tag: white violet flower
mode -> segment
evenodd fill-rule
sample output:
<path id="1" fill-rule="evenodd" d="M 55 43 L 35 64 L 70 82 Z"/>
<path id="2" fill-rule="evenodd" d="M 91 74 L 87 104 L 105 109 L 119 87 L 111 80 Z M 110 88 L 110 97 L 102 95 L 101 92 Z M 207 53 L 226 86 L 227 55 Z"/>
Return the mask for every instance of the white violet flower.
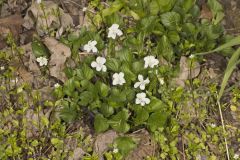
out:
<path id="1" fill-rule="evenodd" d="M 150 67 L 151 68 L 155 68 L 153 67 L 159 64 L 159 60 L 157 59 L 153 56 L 148 56 L 144 57 L 144 59 L 145 63 L 144 68 Z"/>
<path id="2" fill-rule="evenodd" d="M 138 87 L 142 90 L 146 89 L 145 88 L 145 85 L 150 83 L 149 79 L 148 77 L 145 81 L 144 78 L 142 75 L 138 75 L 138 78 L 139 82 L 137 82 L 134 84 L 134 88 L 138 88 Z"/>
<path id="3" fill-rule="evenodd" d="M 97 43 L 98 42 L 94 40 L 92 41 L 88 41 L 88 43 L 84 45 L 83 49 L 88 52 L 92 52 L 91 51 L 94 53 L 98 53 L 96 52 L 98 51 L 96 47 Z"/>
<path id="4" fill-rule="evenodd" d="M 118 153 L 120 151 L 116 148 L 114 148 L 113 151 L 113 153 Z"/>
<path id="5" fill-rule="evenodd" d="M 107 68 L 104 64 L 106 63 L 106 59 L 103 57 L 98 57 L 97 57 L 95 62 L 94 60 L 91 64 L 91 67 L 96 68 L 97 71 L 101 71 L 106 72 L 107 70 Z"/>
<path id="6" fill-rule="evenodd" d="M 39 4 L 40 4 L 42 0 L 36 0 L 36 3 Z"/>
<path id="7" fill-rule="evenodd" d="M 113 80 L 112 84 L 115 85 L 122 85 L 127 82 L 126 81 L 124 78 L 124 73 L 122 72 L 118 73 L 113 74 Z"/>
<path id="8" fill-rule="evenodd" d="M 45 57 L 39 57 L 36 59 L 40 66 L 46 66 L 48 63 L 48 59 Z"/>
<path id="9" fill-rule="evenodd" d="M 234 154 L 233 158 L 235 159 L 239 159 L 239 154 Z"/>
<path id="10" fill-rule="evenodd" d="M 57 83 L 53 86 L 56 88 L 60 87 L 60 85 L 61 84 Z"/>
<path id="11" fill-rule="evenodd" d="M 5 68 L 6 67 L 2 66 L 1 65 L 0 70 L 4 70 Z"/>
<path id="12" fill-rule="evenodd" d="M 146 93 L 138 93 L 136 96 L 135 104 L 136 102 L 136 104 L 140 104 L 141 106 L 145 106 L 145 105 L 150 103 L 150 99 L 148 98 L 146 98 Z"/>
<path id="13" fill-rule="evenodd" d="M 124 34 L 123 33 L 119 28 L 119 25 L 118 24 L 114 24 L 109 28 L 108 37 L 109 38 L 116 39 L 116 36 L 120 36 Z"/>

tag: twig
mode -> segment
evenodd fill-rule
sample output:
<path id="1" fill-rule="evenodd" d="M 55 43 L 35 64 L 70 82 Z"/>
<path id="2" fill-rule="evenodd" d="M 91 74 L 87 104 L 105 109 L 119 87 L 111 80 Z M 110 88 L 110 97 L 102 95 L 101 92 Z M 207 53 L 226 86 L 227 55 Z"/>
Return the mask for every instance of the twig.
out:
<path id="1" fill-rule="evenodd" d="M 223 115 L 222 114 L 221 105 L 219 100 L 217 100 L 217 102 L 219 110 L 221 121 L 222 126 L 224 135 L 225 146 L 226 150 L 227 154 L 226 152 L 227 156 L 227 160 L 230 160 L 229 151 L 228 145 L 226 137 L 225 138 L 226 132 L 224 122 Z"/>

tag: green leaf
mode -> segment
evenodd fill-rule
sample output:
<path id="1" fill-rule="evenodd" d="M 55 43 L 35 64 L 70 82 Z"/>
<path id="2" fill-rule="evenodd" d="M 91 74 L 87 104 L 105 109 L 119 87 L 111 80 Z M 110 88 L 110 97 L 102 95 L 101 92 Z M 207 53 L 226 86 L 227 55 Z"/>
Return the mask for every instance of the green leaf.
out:
<path id="1" fill-rule="evenodd" d="M 109 8 L 103 10 L 102 12 L 102 16 L 105 17 L 111 15 L 116 12 L 120 10 L 124 5 L 124 2 L 120 0 L 117 0 L 113 2 Z"/>
<path id="2" fill-rule="evenodd" d="M 76 72 L 78 78 L 82 80 L 88 80 L 92 79 L 94 75 L 94 71 L 88 66 L 85 64 L 80 68 L 82 69 L 77 69 Z"/>
<path id="3" fill-rule="evenodd" d="M 129 154 L 128 153 L 132 151 L 133 149 L 137 147 L 137 145 L 134 140 L 130 137 L 119 137 L 117 138 L 116 138 L 115 142 L 114 142 L 119 150 L 121 154 L 125 156 Z"/>
<path id="4" fill-rule="evenodd" d="M 80 100 L 79 104 L 83 106 L 87 106 L 89 104 L 93 101 L 93 94 L 89 91 L 85 91 L 81 93 L 80 96 Z"/>
<path id="5" fill-rule="evenodd" d="M 47 57 L 49 57 L 49 52 L 45 45 L 39 40 L 35 38 L 34 39 L 31 45 L 32 45 L 32 49 L 33 53 L 36 58 L 44 56 Z"/>
<path id="6" fill-rule="evenodd" d="M 154 29 L 156 24 L 158 24 L 159 20 L 156 16 L 151 16 L 141 19 L 137 25 L 137 28 L 139 28 L 139 30 L 147 34 L 152 33 Z"/>
<path id="7" fill-rule="evenodd" d="M 106 117 L 107 117 L 111 116 L 114 112 L 114 108 L 110 106 L 107 104 L 103 104 L 100 109 L 100 112 Z"/>
<path id="8" fill-rule="evenodd" d="M 137 74 L 139 73 L 143 70 L 141 69 L 144 68 L 144 61 L 135 61 L 132 65 L 132 69 L 136 75 Z"/>
<path id="9" fill-rule="evenodd" d="M 160 9 L 160 8 L 157 1 L 155 0 L 153 0 L 149 5 L 150 10 L 149 8 L 151 15 L 157 15 L 159 13 Z"/>
<path id="10" fill-rule="evenodd" d="M 220 90 L 218 96 L 218 101 L 220 100 L 223 94 L 228 81 L 234 69 L 235 69 L 237 64 L 239 64 L 240 60 L 239 61 L 240 53 L 240 48 L 238 48 L 238 50 L 233 54 L 228 63 L 227 67 L 225 71 L 224 77 L 222 81 Z"/>
<path id="11" fill-rule="evenodd" d="M 136 80 L 136 75 L 131 71 L 130 66 L 129 64 L 125 63 L 121 66 L 121 71 L 124 72 L 126 81 L 129 82 L 129 80 L 134 81 Z"/>
<path id="12" fill-rule="evenodd" d="M 174 12 L 168 12 L 161 15 L 161 21 L 165 27 L 169 27 L 171 29 L 176 29 L 177 27 L 178 26 L 179 26 L 181 19 L 180 15 L 178 13 Z"/>
<path id="13" fill-rule="evenodd" d="M 109 127 L 108 120 L 101 115 L 102 114 L 98 114 L 95 116 L 94 123 L 94 128 L 97 133 L 100 133 L 106 131 Z"/>
<path id="14" fill-rule="evenodd" d="M 169 33 L 168 31 L 168 36 L 170 41 L 174 44 L 176 45 L 180 40 L 180 38 L 179 34 L 175 31 L 170 31 Z"/>
<path id="15" fill-rule="evenodd" d="M 142 124 L 149 118 L 149 114 L 147 110 L 143 108 L 142 108 L 136 111 L 136 118 L 134 118 L 134 121 L 136 126 Z"/>
<path id="16" fill-rule="evenodd" d="M 110 58 L 108 59 L 107 60 L 106 65 L 109 70 L 116 72 L 118 72 L 120 67 L 120 61 L 114 58 Z"/>
<path id="17" fill-rule="evenodd" d="M 92 69 L 86 65 L 83 65 L 82 69 L 84 76 L 84 77 L 86 80 L 90 80 L 94 75 L 94 73 Z"/>
<path id="18" fill-rule="evenodd" d="M 150 104 L 147 106 L 147 110 L 150 112 L 155 112 L 161 110 L 162 112 L 165 107 L 166 109 L 166 104 L 159 99 L 154 97 L 152 97 L 151 100 Z"/>
<path id="19" fill-rule="evenodd" d="M 238 45 L 240 45 L 240 36 L 236 37 L 230 40 L 226 43 L 211 51 L 205 52 L 196 53 L 195 55 L 204 55 L 216 52 L 219 52 L 227 48 L 232 47 Z"/>
<path id="20" fill-rule="evenodd" d="M 176 2 L 176 0 L 153 0 L 157 2 L 157 6 L 158 6 L 161 13 L 166 12 L 171 10 Z"/>
<path id="21" fill-rule="evenodd" d="M 104 97 L 108 96 L 109 90 L 110 90 L 109 86 L 108 86 L 105 84 L 99 81 L 97 81 L 96 86 L 97 89 L 100 95 L 100 96 Z"/>
<path id="22" fill-rule="evenodd" d="M 161 112 L 155 112 L 151 114 L 149 118 L 147 123 L 149 126 L 151 131 L 153 132 L 159 128 L 161 128 L 165 126 L 168 116 L 168 113 L 164 112 L 159 111 Z"/>
<path id="23" fill-rule="evenodd" d="M 212 12 L 214 17 L 213 22 L 215 25 L 219 23 L 224 17 L 224 11 L 222 5 L 216 0 L 208 0 L 208 5 L 210 8 Z"/>
<path id="24" fill-rule="evenodd" d="M 127 109 L 123 109 L 123 110 L 119 112 L 115 115 L 112 118 L 108 123 L 110 124 L 112 128 L 118 132 L 126 133 L 128 130 L 129 132 L 130 126 L 127 122 L 129 115 L 128 111 Z"/>
<path id="25" fill-rule="evenodd" d="M 56 138 L 52 138 L 51 141 L 52 144 L 56 147 L 63 144 L 63 140 Z"/>
<path id="26" fill-rule="evenodd" d="M 114 88 L 111 90 L 111 94 L 109 99 L 113 101 L 120 102 L 125 102 L 126 100 L 126 95 L 116 88 Z"/>
<path id="27" fill-rule="evenodd" d="M 73 93 L 75 89 L 75 85 L 74 80 L 75 82 L 74 78 L 70 78 L 72 79 L 67 80 L 64 85 L 63 90 L 66 95 L 71 96 Z"/>
<path id="28" fill-rule="evenodd" d="M 126 95 L 126 99 L 128 102 L 133 100 L 134 98 L 135 100 L 135 91 L 131 88 L 130 88 L 123 90 L 121 93 L 121 94 Z"/>
<path id="29" fill-rule="evenodd" d="M 174 53 L 173 50 L 172 46 L 168 38 L 164 35 L 165 36 L 162 36 L 158 43 L 157 50 L 158 48 L 158 53 L 168 60 L 169 61 L 171 61 L 173 58 Z"/>
<path id="30" fill-rule="evenodd" d="M 93 110 L 97 108 L 101 108 L 101 101 L 98 99 L 96 100 L 89 105 L 90 110 Z"/>
<path id="31" fill-rule="evenodd" d="M 119 61 L 124 61 L 130 63 L 128 62 L 132 62 L 133 56 L 133 55 L 130 51 L 129 49 L 125 48 L 123 49 L 122 49 L 116 52 L 116 57 L 117 57 L 121 60 Z"/>
<path id="32" fill-rule="evenodd" d="M 186 14 L 190 9 L 191 9 L 196 2 L 196 0 L 183 0 L 182 7 Z"/>
<path id="33" fill-rule="evenodd" d="M 69 123 L 74 121 L 77 117 L 77 105 L 75 103 L 66 101 L 64 100 L 61 101 L 62 109 L 60 111 L 60 118 L 64 120 L 65 122 Z"/>

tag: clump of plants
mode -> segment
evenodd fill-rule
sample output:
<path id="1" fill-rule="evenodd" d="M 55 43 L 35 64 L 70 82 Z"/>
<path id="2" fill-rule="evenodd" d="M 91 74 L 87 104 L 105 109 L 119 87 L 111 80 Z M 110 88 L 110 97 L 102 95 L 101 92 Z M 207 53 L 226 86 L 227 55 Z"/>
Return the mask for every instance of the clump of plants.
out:
<path id="1" fill-rule="evenodd" d="M 76 68 L 67 68 L 66 73 L 70 79 L 61 87 L 57 88 L 55 92 L 59 99 L 62 108 L 61 115 L 64 120 L 69 122 L 80 116 L 77 111 L 82 112 L 86 109 L 93 114 L 94 122 L 94 126 L 97 132 L 102 132 L 112 128 L 117 131 L 124 133 L 144 126 L 153 131 L 165 126 L 168 119 L 171 115 L 174 105 L 174 101 L 163 99 L 164 92 L 167 88 L 174 90 L 174 86 L 170 82 L 177 72 L 177 60 L 182 56 L 192 56 L 196 53 L 211 50 L 226 40 L 221 24 L 219 23 L 223 17 L 221 5 L 216 1 L 210 0 L 209 5 L 212 9 L 215 16 L 214 21 L 209 21 L 205 19 L 199 19 L 200 15 L 200 9 L 194 0 L 184 1 L 179 1 L 169 0 L 163 3 L 162 1 L 144 1 L 133 1 L 129 2 L 119 1 L 112 2 L 109 8 L 103 9 L 100 2 L 92 6 L 99 4 L 100 11 L 93 15 L 86 10 L 88 16 L 94 19 L 93 23 L 88 29 L 82 28 L 78 34 L 70 34 L 66 37 L 62 37 L 62 41 L 71 46 L 73 52 L 73 56 L 80 59 Z M 79 49 L 88 55 L 85 58 L 79 55 Z M 169 90 L 168 94 L 172 94 Z"/>
<path id="2" fill-rule="evenodd" d="M 208 0 L 207 4 L 212 14 L 211 18 L 202 16 L 197 0 L 134 0 L 128 1 L 116 0 L 103 3 L 98 0 L 90 1 L 87 8 L 82 8 L 89 22 L 88 27 L 82 27 L 74 33 L 69 29 L 66 34 L 60 37 L 60 41 L 71 48 L 72 56 L 65 69 L 65 73 L 68 79 L 64 84 L 58 83 L 54 85 L 54 94 L 56 102 L 47 101 L 43 104 L 38 92 L 33 92 L 27 83 L 17 87 L 14 77 L 14 68 L 7 65 L 12 57 L 0 51 L 0 59 L 5 64 L 0 68 L 1 78 L 7 87 L 1 86 L 0 91 L 3 93 L 0 98 L 4 100 L 5 109 L 1 108 L 0 120 L 4 123 L 0 127 L 0 138 L 4 145 L 0 145 L 0 159 L 22 159 L 26 158 L 31 159 L 38 157 L 45 159 L 50 158 L 60 159 L 72 156 L 72 149 L 66 148 L 66 141 L 73 137 L 78 140 L 78 147 L 83 148 L 87 153 L 83 160 L 99 159 L 98 155 L 94 153 L 90 144 L 90 137 L 85 137 L 84 133 L 69 133 L 69 126 L 78 120 L 83 120 L 93 127 L 97 134 L 111 129 L 116 131 L 122 135 L 130 133 L 140 129 L 146 129 L 151 133 L 159 151 L 156 156 L 148 156 L 146 160 L 165 159 L 179 159 L 183 157 L 187 159 L 210 157 L 208 159 L 225 158 L 226 134 L 225 128 L 215 124 L 215 120 L 209 120 L 208 116 L 211 116 L 212 112 L 219 112 L 214 108 L 209 110 L 208 106 L 215 107 L 217 101 L 221 112 L 220 100 L 227 85 L 227 81 L 239 60 L 240 50 L 234 51 L 234 46 L 240 43 L 240 39 L 224 34 L 224 30 L 220 22 L 224 17 L 222 5 L 216 0 Z M 232 55 L 218 95 L 217 84 L 201 84 L 201 79 L 188 78 L 185 88 L 174 83 L 179 71 L 179 61 L 182 56 L 186 58 L 191 72 L 194 62 L 202 63 L 203 55 L 219 51 L 228 57 Z M 103 154 L 106 160 L 121 160 L 137 146 L 137 141 L 125 135 L 115 139 L 112 149 Z M 48 74 L 48 59 L 50 54 L 41 41 L 36 38 L 32 44 L 33 51 L 42 50 L 40 54 L 34 53 L 39 66 L 43 67 L 44 74 Z M 28 138 L 28 123 L 26 114 L 31 109 L 37 117 L 30 125 L 38 129 L 36 138 Z M 15 51 L 21 60 L 21 52 L 10 37 L 8 43 L 14 53 Z M 41 114 L 46 107 L 53 108 L 52 122 L 46 116 Z M 212 153 L 210 142 L 217 146 L 222 153 Z M 36 108 L 32 109 L 26 97 L 26 93 L 32 100 Z M 231 156 L 235 158 L 239 155 L 234 154 L 234 150 L 230 150 Z M 16 98 L 17 104 L 11 104 L 12 97 Z M 39 5 L 44 9 L 44 3 L 38 1 Z M 198 89 L 202 85 L 208 89 Z M 237 97 L 235 92 L 235 96 L 234 105 Z M 224 133 L 223 137 L 218 133 Z M 236 110 L 233 105 L 231 109 Z M 12 118 L 9 122 L 8 116 Z"/>
<path id="3" fill-rule="evenodd" d="M 214 0 L 209 0 L 208 5 L 214 17 L 210 20 L 201 16 L 200 9 L 195 0 L 179 0 L 181 1 L 169 0 L 165 1 L 159 0 L 124 1 L 118 0 L 109 3 L 111 5 L 107 8 L 99 1 L 91 2 L 85 12 L 92 23 L 88 28 L 81 28 L 79 32 L 61 38 L 61 41 L 71 47 L 76 64 L 76 68 L 66 68 L 66 73 L 69 79 L 64 85 L 59 87 L 55 90 L 55 94 L 58 98 L 57 106 L 61 106 L 61 118 L 67 122 L 71 122 L 86 115 L 91 117 L 96 132 L 98 133 L 113 129 L 118 132 L 126 133 L 141 128 L 147 128 L 150 132 L 160 131 L 167 134 L 166 128 L 177 128 L 176 121 L 178 121 L 172 117 L 176 114 L 177 106 L 185 89 L 175 85 L 172 81 L 177 75 L 179 69 L 178 62 L 181 56 L 189 57 L 189 64 L 197 60 L 201 61 L 201 55 L 212 52 L 221 51 L 226 55 L 231 55 L 234 50 L 232 46 L 238 44 L 237 38 L 232 37 L 224 34 L 224 30 L 220 22 L 224 16 L 222 7 L 218 1 Z M 93 15 L 92 10 L 96 11 Z M 162 158 L 167 157 L 164 154 Z M 176 145 L 173 138 L 173 143 Z"/>

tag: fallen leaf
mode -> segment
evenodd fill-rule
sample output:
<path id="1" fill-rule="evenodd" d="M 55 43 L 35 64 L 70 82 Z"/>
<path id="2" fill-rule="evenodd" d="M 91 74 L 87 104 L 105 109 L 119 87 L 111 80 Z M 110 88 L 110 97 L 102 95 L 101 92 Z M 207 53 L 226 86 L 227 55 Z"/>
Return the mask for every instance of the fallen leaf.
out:
<path id="1" fill-rule="evenodd" d="M 152 140 L 151 142 L 151 137 L 149 133 L 149 132 L 144 129 L 145 130 L 141 130 L 138 132 L 136 132 L 132 134 L 130 134 L 130 136 L 139 141 L 138 144 L 137 148 L 132 151 L 126 158 L 126 160 L 141 160 L 145 159 L 149 156 L 153 156 L 155 154 L 156 148 L 156 147 Z"/>
<path id="2" fill-rule="evenodd" d="M 27 71 L 25 67 L 21 66 L 20 69 L 19 67 L 17 71 L 19 75 L 23 80 L 24 82 L 28 82 L 28 83 L 32 84 L 34 76 L 33 78 L 33 75 L 29 72 Z"/>
<path id="3" fill-rule="evenodd" d="M 183 87 L 185 86 L 184 82 L 188 79 L 192 79 L 197 77 L 199 74 L 201 69 L 200 68 L 200 64 L 197 62 L 193 61 L 191 65 L 191 67 L 187 58 L 188 57 L 182 56 L 180 60 L 180 71 L 178 77 L 174 79 L 174 80 L 176 84 L 181 86 Z"/>
<path id="4" fill-rule="evenodd" d="M 73 21 L 70 15 L 66 13 L 55 3 L 51 1 L 43 1 L 42 3 L 44 8 L 44 12 L 40 5 L 36 3 L 32 3 L 31 7 L 29 8 L 25 17 L 24 16 L 25 24 L 24 22 L 23 26 L 28 29 L 34 28 L 35 23 L 36 21 L 36 29 L 39 34 L 42 35 L 46 32 L 47 32 L 46 28 L 50 28 L 49 27 L 57 29 L 62 27 L 65 31 L 66 27 L 73 26 Z M 59 11 L 59 15 L 56 15 L 55 12 Z M 44 18 L 46 14 L 47 16 L 48 17 Z"/>
<path id="5" fill-rule="evenodd" d="M 78 16 L 79 18 L 79 12 L 80 12 L 82 7 L 80 7 L 83 6 L 84 6 L 86 0 L 81 0 L 81 5 L 81 6 L 79 6 L 80 5 L 75 5 L 79 3 L 79 0 L 72 0 L 70 1 L 62 1 L 64 7 L 71 16 L 73 19 L 74 25 L 77 25 L 75 26 L 79 25 L 79 21 Z"/>
<path id="6" fill-rule="evenodd" d="M 10 12 L 8 4 L 4 3 L 1 5 L 0 13 L 0 17 L 5 17 L 11 15 L 11 12 Z"/>
<path id="7" fill-rule="evenodd" d="M 107 150 L 110 144 L 112 144 L 115 138 L 118 137 L 117 133 L 115 131 L 111 130 L 110 130 L 106 132 L 98 135 L 96 138 L 94 145 L 94 150 L 98 155 L 102 156 L 102 154 L 105 153 L 103 152 Z"/>
<path id="8" fill-rule="evenodd" d="M 73 152 L 73 156 L 68 158 L 68 160 L 79 160 L 83 157 L 86 152 L 81 149 L 83 148 L 77 147 L 79 148 L 75 148 Z"/>
<path id="9" fill-rule="evenodd" d="M 44 39 L 44 43 L 50 51 L 52 53 L 50 58 L 49 65 L 50 75 L 64 82 L 68 79 L 67 78 L 63 70 L 64 70 L 65 63 L 67 59 L 67 58 L 71 56 L 71 52 L 70 48 L 63 44 L 59 42 L 56 39 L 48 37 Z"/>
<path id="10" fill-rule="evenodd" d="M 40 121 L 39 117 L 44 116 L 43 112 L 39 112 L 39 114 L 35 113 L 33 109 L 30 109 L 26 111 L 27 128 L 26 135 L 27 138 L 37 137 L 39 134 L 38 126 L 38 122 Z"/>
<path id="11" fill-rule="evenodd" d="M 18 41 L 20 33 L 22 32 L 22 28 L 21 25 L 23 24 L 23 20 L 21 16 L 22 15 L 16 14 L 14 15 L 3 18 L 0 19 L 0 49 L 4 48 L 6 46 L 5 39 L 7 35 L 11 32 L 16 41 Z"/>
<path id="12" fill-rule="evenodd" d="M 34 56 L 32 51 L 32 47 L 31 43 L 24 45 L 20 47 L 24 52 L 24 60 L 23 58 L 24 64 L 27 68 L 28 67 L 29 72 L 31 72 L 34 76 L 39 75 L 41 75 L 41 72 L 36 61 L 36 57 Z"/>

